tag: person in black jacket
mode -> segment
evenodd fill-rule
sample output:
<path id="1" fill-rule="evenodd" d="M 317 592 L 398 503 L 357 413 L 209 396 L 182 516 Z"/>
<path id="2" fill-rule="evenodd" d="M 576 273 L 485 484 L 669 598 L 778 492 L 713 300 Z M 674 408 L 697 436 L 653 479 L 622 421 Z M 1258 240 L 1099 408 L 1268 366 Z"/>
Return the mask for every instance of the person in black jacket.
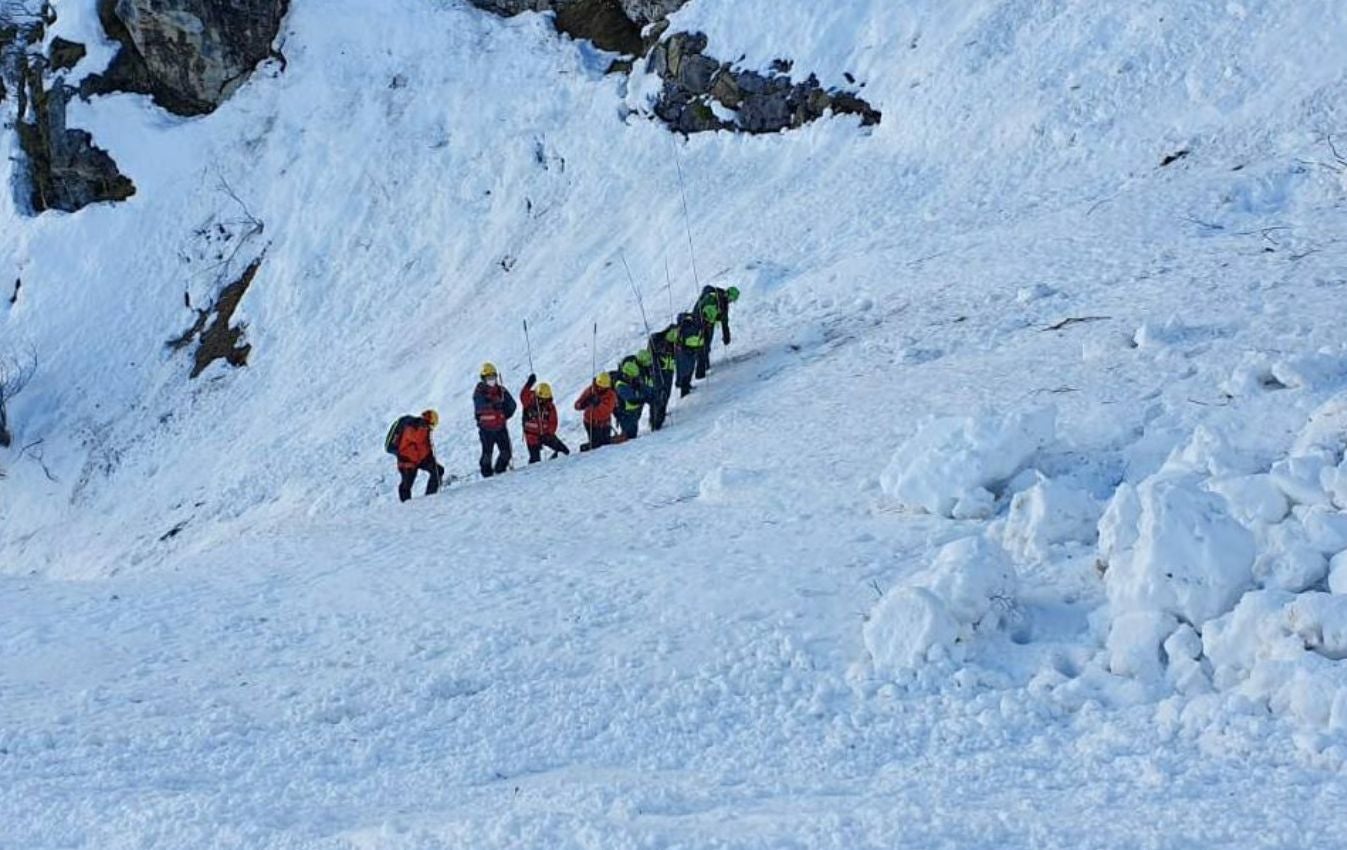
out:
<path id="1" fill-rule="evenodd" d="M 489 362 L 483 365 L 480 375 L 481 379 L 475 389 L 473 397 L 476 422 L 478 426 L 482 452 L 479 463 L 482 476 L 488 478 L 508 470 L 512 452 L 507 423 L 516 411 L 516 403 L 512 396 L 499 382 L 499 376 L 495 366 Z"/>
<path id="2" fill-rule="evenodd" d="M 720 324 L 724 344 L 728 346 L 731 342 L 731 335 L 729 323 L 729 306 L 737 300 L 740 294 L 737 287 L 722 288 L 706 285 L 703 290 L 693 311 L 702 321 L 702 336 L 704 344 L 697 353 L 695 377 L 700 380 L 705 377 L 710 364 L 709 356 L 716 326 Z"/>

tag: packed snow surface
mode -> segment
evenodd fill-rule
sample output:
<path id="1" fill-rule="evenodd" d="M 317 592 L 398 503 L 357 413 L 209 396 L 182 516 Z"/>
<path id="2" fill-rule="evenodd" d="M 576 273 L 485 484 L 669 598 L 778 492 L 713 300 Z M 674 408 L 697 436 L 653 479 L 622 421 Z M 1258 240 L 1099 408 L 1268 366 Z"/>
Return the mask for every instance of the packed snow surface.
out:
<path id="1" fill-rule="evenodd" d="M 544 15 L 499 19 L 456 0 L 293 0 L 281 41 L 287 64 L 267 63 L 214 115 L 182 121 L 129 94 L 72 104 L 69 124 L 88 129 L 138 187 L 128 202 L 28 219 L 0 192 L 0 281 L 23 281 L 0 301 L 0 348 L 36 351 L 38 376 L 9 409 L 16 442 L 0 463 L 0 848 L 514 848 L 1347 847 L 1347 512 L 1347 241 L 1347 3 L 1232 2 L 691 0 L 672 25 L 707 32 L 709 55 L 856 89 L 885 115 L 878 128 L 839 116 L 778 136 L 672 135 L 650 117 L 651 76 L 605 74 L 611 57 L 558 36 Z M 532 367 L 557 389 L 564 440 L 582 439 L 573 401 L 594 367 L 609 368 L 679 309 L 707 282 L 740 287 L 732 342 L 658 435 L 478 481 L 469 395 L 481 361 L 494 361 L 515 393 Z M 456 481 L 435 497 L 396 504 L 394 465 L 380 445 L 389 421 L 432 405 L 443 414 L 435 444 Z M 234 318 L 252 349 L 246 369 L 217 363 L 190 381 L 191 353 L 167 347 L 251 261 L 262 263 Z M 90 42 L 77 76 L 108 62 L 92 0 L 57 0 L 56 34 Z M 0 133 L 0 184 L 14 179 L 14 133 Z"/>

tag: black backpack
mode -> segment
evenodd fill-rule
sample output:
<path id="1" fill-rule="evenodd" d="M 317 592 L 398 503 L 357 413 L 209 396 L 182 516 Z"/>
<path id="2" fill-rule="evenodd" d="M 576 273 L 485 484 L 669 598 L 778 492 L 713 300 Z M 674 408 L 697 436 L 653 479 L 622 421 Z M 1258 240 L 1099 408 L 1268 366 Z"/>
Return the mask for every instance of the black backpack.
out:
<path id="1" fill-rule="evenodd" d="M 385 439 L 385 448 L 386 452 L 396 456 L 404 429 L 410 424 L 416 421 L 418 417 L 407 415 L 399 418 L 390 426 Z"/>

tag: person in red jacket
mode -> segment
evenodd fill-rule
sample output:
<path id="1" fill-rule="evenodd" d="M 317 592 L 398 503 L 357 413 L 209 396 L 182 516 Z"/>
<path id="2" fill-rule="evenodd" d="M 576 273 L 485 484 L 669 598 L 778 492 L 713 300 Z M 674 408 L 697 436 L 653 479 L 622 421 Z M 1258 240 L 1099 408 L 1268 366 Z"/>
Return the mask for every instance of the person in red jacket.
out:
<path id="1" fill-rule="evenodd" d="M 576 410 L 583 411 L 584 424 L 590 440 L 579 447 L 582 452 L 601 447 L 612 442 L 612 417 L 618 402 L 609 373 L 601 372 L 595 378 L 592 384 L 586 388 L 574 405 Z"/>
<path id="2" fill-rule="evenodd" d="M 507 422 L 516 412 L 516 401 L 500 383 L 498 371 L 492 363 L 488 362 L 483 364 L 480 374 L 481 379 L 473 392 L 474 413 L 478 428 L 482 451 L 479 463 L 482 476 L 486 478 L 507 472 L 512 454 Z"/>
<path id="3" fill-rule="evenodd" d="M 412 488 L 418 472 L 424 470 L 430 477 L 424 494 L 432 495 L 438 492 L 444 468 L 437 463 L 430 435 L 439 422 L 438 413 L 432 409 L 424 411 L 419 417 L 406 416 L 393 425 L 397 432 L 390 437 L 396 449 L 397 465 L 401 478 L 398 493 L 400 501 L 405 502 L 411 498 Z"/>
<path id="4" fill-rule="evenodd" d="M 556 436 L 559 420 L 550 385 L 544 382 L 534 391 L 536 375 L 530 374 L 520 396 L 524 437 L 528 451 L 530 464 L 540 462 L 543 447 L 553 450 L 554 459 L 558 454 L 570 455 L 569 448 Z"/>

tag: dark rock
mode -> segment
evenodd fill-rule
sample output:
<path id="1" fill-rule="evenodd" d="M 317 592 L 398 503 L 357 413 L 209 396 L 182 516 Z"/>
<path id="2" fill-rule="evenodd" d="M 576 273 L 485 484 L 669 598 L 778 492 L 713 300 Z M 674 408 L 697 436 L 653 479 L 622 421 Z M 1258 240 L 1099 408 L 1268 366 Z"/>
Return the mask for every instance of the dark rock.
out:
<path id="1" fill-rule="evenodd" d="M 80 88 L 83 96 L 119 91 L 149 94 L 157 104 L 174 113 L 187 116 L 210 113 L 222 103 L 244 82 L 259 63 L 273 54 L 273 45 L 290 0 L 98 0 L 99 17 L 108 36 L 122 45 L 106 73 L 88 78 Z"/>
<path id="2" fill-rule="evenodd" d="M 58 37 L 52 40 L 48 55 L 51 71 L 56 72 L 73 69 L 85 56 L 87 52 L 85 45 Z"/>
<path id="3" fill-rule="evenodd" d="M 771 74 L 739 69 L 705 54 L 708 43 L 706 36 L 699 33 L 676 33 L 652 47 L 646 64 L 647 72 L 658 75 L 665 82 L 654 112 L 674 130 L 686 133 L 726 129 L 752 133 L 772 133 L 803 126 L 829 113 L 861 115 L 863 127 L 879 123 L 883 115 L 853 92 L 824 89 L 814 74 L 798 84 L 780 70 L 792 67 L 787 60 L 775 60 Z M 733 122 L 718 117 L 712 102 L 736 113 Z"/>
<path id="4" fill-rule="evenodd" d="M 96 202 L 124 200 L 135 193 L 135 185 L 119 171 L 115 162 L 107 152 L 93 145 L 91 135 L 86 131 L 66 128 L 66 107 L 71 90 L 59 77 L 49 90 L 43 90 L 41 74 L 35 70 L 29 70 L 27 112 L 33 116 L 31 121 L 20 121 L 17 125 L 20 144 L 27 165 L 29 205 L 35 214 L 50 209 L 72 212 Z"/>
<path id="5" fill-rule="evenodd" d="M 529 11 L 542 12 L 555 11 L 556 29 L 574 38 L 589 40 L 602 49 L 626 55 L 637 55 L 644 52 L 640 25 L 625 13 L 621 0 L 469 0 L 474 6 L 507 17 Z"/>
<path id="6" fill-rule="evenodd" d="M 624 12 L 618 0 L 574 0 L 567 2 L 559 0 L 556 6 L 556 25 L 558 30 L 578 39 L 588 39 L 601 49 L 626 55 L 635 55 L 641 52 L 643 46 L 640 29 Z"/>
<path id="7" fill-rule="evenodd" d="M 222 359 L 236 368 L 247 365 L 252 345 L 241 343 L 246 326 L 230 327 L 230 322 L 240 302 L 254 281 L 263 259 L 259 257 L 251 262 L 238 279 L 224 287 L 210 308 L 197 311 L 197 317 L 191 328 L 166 344 L 173 351 L 181 350 L 194 342 L 199 342 L 194 358 L 194 362 L 190 377 L 197 378 L 213 361 Z"/>
<path id="8" fill-rule="evenodd" d="M 671 14 L 687 4 L 688 0 L 621 0 L 621 5 L 628 18 L 641 26 L 662 22 Z"/>

